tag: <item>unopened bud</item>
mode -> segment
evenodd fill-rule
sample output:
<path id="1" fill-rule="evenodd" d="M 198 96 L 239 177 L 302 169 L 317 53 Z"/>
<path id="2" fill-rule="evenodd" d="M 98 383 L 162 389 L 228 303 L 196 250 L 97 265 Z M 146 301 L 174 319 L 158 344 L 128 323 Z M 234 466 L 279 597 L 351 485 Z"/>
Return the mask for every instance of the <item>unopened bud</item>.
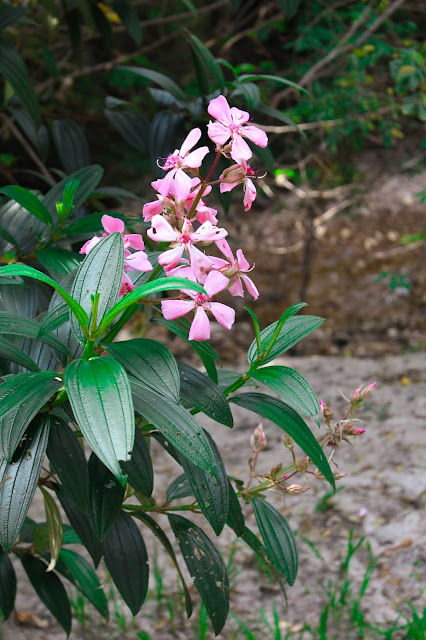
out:
<path id="1" fill-rule="evenodd" d="M 305 472 L 309 465 L 309 459 L 310 458 L 306 457 L 297 462 L 297 470 L 300 472 Z"/>
<path id="2" fill-rule="evenodd" d="M 291 437 L 286 434 L 284 438 L 284 446 L 290 449 L 293 449 L 293 441 Z"/>
<path id="3" fill-rule="evenodd" d="M 351 404 L 354 405 L 359 402 L 359 401 L 361 397 L 361 390 L 363 385 L 361 385 L 357 388 L 356 388 L 352 394 L 351 399 Z"/>
<path id="4" fill-rule="evenodd" d="M 345 435 L 354 435 L 352 436 L 362 435 L 365 431 L 365 429 L 359 428 L 357 428 L 353 422 L 348 422 L 344 427 L 343 431 Z"/>
<path id="5" fill-rule="evenodd" d="M 368 510 L 366 507 L 361 507 L 358 513 L 358 517 L 361 519 L 364 519 L 368 514 Z"/>
<path id="6" fill-rule="evenodd" d="M 243 167 L 239 164 L 234 164 L 224 170 L 220 177 L 220 182 L 228 184 L 232 184 L 236 183 L 243 182 L 245 177 L 246 173 Z"/>
<path id="7" fill-rule="evenodd" d="M 375 387 L 377 383 L 376 381 L 367 386 L 361 393 L 361 399 L 363 399 L 364 400 L 372 391 Z"/>
<path id="8" fill-rule="evenodd" d="M 255 429 L 250 439 L 250 445 L 253 452 L 256 453 L 261 451 L 266 448 L 267 444 L 267 440 L 264 431 L 262 422 Z"/>
<path id="9" fill-rule="evenodd" d="M 293 484 L 288 487 L 286 487 L 286 492 L 291 495 L 298 495 L 308 491 L 311 487 L 303 487 L 297 484 Z"/>
<path id="10" fill-rule="evenodd" d="M 282 463 L 279 463 L 272 468 L 270 472 L 270 475 L 272 479 L 275 479 L 281 470 L 282 466 Z"/>

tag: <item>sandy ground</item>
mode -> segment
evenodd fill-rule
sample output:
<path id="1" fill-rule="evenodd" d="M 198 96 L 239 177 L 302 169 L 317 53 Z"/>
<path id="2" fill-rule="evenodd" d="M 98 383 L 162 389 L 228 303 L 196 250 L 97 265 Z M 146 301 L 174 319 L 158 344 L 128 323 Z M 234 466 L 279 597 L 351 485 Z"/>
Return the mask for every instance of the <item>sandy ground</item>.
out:
<path id="1" fill-rule="evenodd" d="M 346 488 L 336 494 L 326 512 L 315 512 L 315 505 L 328 490 L 324 483 L 300 478 L 300 484 L 311 484 L 311 490 L 296 498 L 275 492 L 269 496 L 299 534 L 300 570 L 296 585 L 288 590 L 289 605 L 286 610 L 282 597 L 265 575 L 259 573 L 250 553 L 238 542 L 232 578 L 231 611 L 246 622 L 258 620 L 261 606 L 269 613 L 275 601 L 282 622 L 287 621 L 294 625 L 305 622 L 318 623 L 324 599 L 327 579 L 338 579 L 347 545 L 349 531 L 353 529 L 356 537 L 366 536 L 379 560 L 362 608 L 370 622 L 394 621 L 405 602 L 410 601 L 419 609 L 426 605 L 424 589 L 426 574 L 425 532 L 426 480 L 424 451 L 426 443 L 426 419 L 424 353 L 373 359 L 368 358 L 308 357 L 279 359 L 275 362 L 294 367 L 306 376 L 322 399 L 333 406 L 337 417 L 346 405 L 340 393 L 347 395 L 359 384 L 378 380 L 377 388 L 368 400 L 360 417 L 366 421 L 366 433 L 356 441 L 354 447 L 345 446 L 334 454 L 341 470 L 350 474 L 339 483 Z M 191 622 L 182 623 L 176 606 L 176 630 L 172 632 L 164 611 L 158 615 L 154 598 L 148 601 L 136 620 L 136 629 L 119 632 L 116 625 L 104 627 L 93 610 L 93 629 L 83 631 L 75 621 L 70 640 L 136 638 L 136 630 L 143 629 L 157 640 L 177 638 L 196 638 Z M 200 421 L 212 432 L 220 447 L 229 474 L 246 478 L 250 433 L 259 421 L 255 415 L 233 406 L 236 425 L 232 431 L 201 416 Z M 17 612 L 34 612 L 46 623 L 44 628 L 18 626 L 12 616 L 3 629 L 3 640 L 56 640 L 65 636 L 37 598 L 17 562 L 18 581 Z M 269 447 L 261 454 L 258 471 L 268 472 L 275 463 L 288 461 L 288 454 L 283 445 L 283 431 L 264 420 Z M 167 485 L 178 472 L 177 465 L 159 449 L 153 448 L 156 477 L 155 497 L 161 500 Z M 172 593 L 176 590 L 176 577 L 165 556 L 158 549 L 158 563 L 162 571 L 165 591 Z M 367 552 L 359 552 L 350 565 L 355 586 L 360 584 L 368 559 Z M 29 514 L 33 517 L 44 520 L 41 496 L 39 492 Z M 230 530 L 226 530 L 218 542 L 227 556 L 233 539 Z M 229 639 L 234 624 L 231 620 L 218 638 Z M 146 536 L 152 562 L 154 545 L 149 532 Z M 254 526 L 250 507 L 245 507 L 248 526 Z M 304 542 L 301 535 L 315 545 L 322 559 Z M 358 514 L 361 507 L 368 509 L 367 517 L 360 519 Z"/>

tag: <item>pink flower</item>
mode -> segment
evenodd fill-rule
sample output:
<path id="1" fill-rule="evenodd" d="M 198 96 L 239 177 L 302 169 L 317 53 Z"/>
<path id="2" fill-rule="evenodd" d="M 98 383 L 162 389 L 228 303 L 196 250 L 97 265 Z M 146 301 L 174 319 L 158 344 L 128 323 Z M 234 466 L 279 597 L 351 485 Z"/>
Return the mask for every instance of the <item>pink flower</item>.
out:
<path id="1" fill-rule="evenodd" d="M 139 234 L 130 234 L 124 235 L 125 226 L 123 221 L 108 215 L 103 215 L 101 220 L 104 231 L 101 237 L 105 237 L 115 232 L 120 233 L 122 237 L 125 251 L 124 270 L 129 271 L 135 270 L 143 272 L 152 271 L 152 266 L 148 259 L 147 254 L 143 251 L 144 247 L 143 237 Z M 93 247 L 102 239 L 95 235 L 93 238 L 86 242 L 80 250 L 80 254 L 88 254 Z M 123 281 L 122 288 L 127 286 L 126 291 L 134 289 L 129 277 L 123 277 Z M 133 254 L 129 249 L 129 247 L 137 250 Z"/>
<path id="2" fill-rule="evenodd" d="M 247 211 L 251 208 L 252 204 L 256 198 L 257 194 L 255 186 L 251 178 L 255 176 L 254 170 L 242 159 L 239 164 L 233 165 L 224 171 L 220 177 L 221 182 L 220 186 L 220 190 L 222 193 L 234 189 L 238 184 L 243 183 L 244 187 L 244 203 L 245 211 Z"/>
<path id="3" fill-rule="evenodd" d="M 210 326 L 206 311 L 210 311 L 218 322 L 227 329 L 230 329 L 235 320 L 235 311 L 231 308 L 224 304 L 212 301 L 212 296 L 226 288 L 229 282 L 228 279 L 217 271 L 213 271 L 208 274 L 204 285 L 207 295 L 190 291 L 185 291 L 192 300 L 163 300 L 161 304 L 163 314 L 166 319 L 171 320 L 184 316 L 190 311 L 195 309 L 195 316 L 190 328 L 189 339 L 199 341 L 210 339 Z"/>
<path id="4" fill-rule="evenodd" d="M 232 284 L 229 288 L 229 292 L 234 296 L 244 297 L 243 282 L 255 301 L 259 296 L 259 292 L 251 279 L 245 274 L 249 272 L 253 269 L 246 260 L 241 249 L 237 249 L 237 259 L 235 259 L 228 243 L 225 239 L 215 242 L 221 252 L 225 255 L 228 261 L 218 258 L 211 258 L 215 269 L 219 269 L 221 273 L 230 278 Z"/>
<path id="5" fill-rule="evenodd" d="M 172 269 L 178 265 L 182 258 L 184 250 L 191 258 L 191 251 L 193 243 L 200 242 L 213 242 L 225 238 L 228 233 L 226 229 L 217 227 L 213 225 L 208 221 L 204 222 L 195 232 L 191 223 L 188 219 L 184 220 L 182 231 L 175 229 L 161 215 L 156 215 L 151 219 L 152 226 L 147 232 L 148 236 L 153 240 L 160 242 L 170 242 L 172 248 L 159 256 L 158 261 L 166 270 Z"/>
<path id="6" fill-rule="evenodd" d="M 199 128 L 195 128 L 190 131 L 183 143 L 180 150 L 176 150 L 166 158 L 166 160 L 162 168 L 166 171 L 188 168 L 199 168 L 201 165 L 204 158 L 209 152 L 207 145 L 192 152 L 190 151 L 200 139 L 201 135 L 201 131 Z"/>
<path id="7" fill-rule="evenodd" d="M 257 127 L 252 125 L 244 125 L 249 121 L 250 115 L 246 112 L 234 107 L 230 108 L 226 99 L 222 94 L 217 98 L 212 100 L 208 107 L 208 113 L 219 122 L 210 122 L 208 125 L 208 136 L 218 145 L 223 146 L 231 137 L 231 148 L 230 155 L 237 163 L 241 160 L 248 160 L 253 156 L 250 148 L 243 138 L 247 138 L 253 142 L 258 146 L 263 147 L 267 147 L 268 139 L 266 133 Z"/>

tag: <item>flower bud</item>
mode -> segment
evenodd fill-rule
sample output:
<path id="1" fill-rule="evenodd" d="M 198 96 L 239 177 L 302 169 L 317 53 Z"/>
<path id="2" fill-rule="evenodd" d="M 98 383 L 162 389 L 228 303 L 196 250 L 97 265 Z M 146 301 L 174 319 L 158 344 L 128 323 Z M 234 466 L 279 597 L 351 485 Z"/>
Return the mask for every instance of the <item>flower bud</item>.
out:
<path id="1" fill-rule="evenodd" d="M 224 170 L 220 177 L 220 181 L 226 184 L 232 184 L 236 183 L 243 182 L 245 177 L 246 173 L 245 169 L 239 164 L 234 164 Z"/>
<path id="2" fill-rule="evenodd" d="M 250 439 L 250 444 L 251 448 L 254 453 L 262 451 L 267 445 L 267 441 L 265 433 L 264 435 L 263 425 L 261 422 L 255 429 Z"/>
<path id="3" fill-rule="evenodd" d="M 355 389 L 356 390 L 352 393 L 351 400 L 351 404 L 354 405 L 358 403 L 361 397 L 361 390 L 363 385 L 360 385 L 359 387 Z"/>
<path id="4" fill-rule="evenodd" d="M 306 492 L 311 488 L 309 487 L 303 487 L 297 484 L 293 484 L 286 488 L 286 492 L 291 495 L 298 495 L 302 493 Z"/>
<path id="5" fill-rule="evenodd" d="M 376 381 L 366 387 L 361 393 L 361 399 L 364 400 L 372 391 L 375 387 L 377 383 Z"/>
<path id="6" fill-rule="evenodd" d="M 290 451 L 294 447 L 292 438 L 286 434 L 284 438 L 284 446 L 290 449 Z"/>
<path id="7" fill-rule="evenodd" d="M 361 507 L 358 513 L 358 517 L 361 519 L 364 519 L 368 514 L 368 510 L 366 507 Z"/>
<path id="8" fill-rule="evenodd" d="M 270 477 L 275 480 L 277 476 L 281 470 L 282 466 L 282 463 L 279 463 L 272 468 L 270 472 Z"/>

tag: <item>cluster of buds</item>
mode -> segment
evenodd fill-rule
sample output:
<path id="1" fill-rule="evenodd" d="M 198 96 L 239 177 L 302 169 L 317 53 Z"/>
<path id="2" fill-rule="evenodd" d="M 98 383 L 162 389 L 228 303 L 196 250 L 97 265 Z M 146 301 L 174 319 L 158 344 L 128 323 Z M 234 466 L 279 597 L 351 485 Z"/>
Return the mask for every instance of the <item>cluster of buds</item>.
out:
<path id="1" fill-rule="evenodd" d="M 374 382 L 364 387 L 364 385 L 359 386 L 352 394 L 350 401 L 353 408 L 358 408 L 362 403 L 370 394 L 375 387 L 377 383 Z"/>
<path id="2" fill-rule="evenodd" d="M 244 209 L 249 210 L 256 197 L 256 189 L 252 179 L 256 174 L 247 162 L 253 156 L 246 139 L 261 147 L 266 147 L 268 140 L 264 131 L 249 123 L 250 117 L 248 113 L 235 107 L 230 107 L 225 97 L 221 95 L 210 102 L 207 112 L 216 120 L 208 124 L 208 136 L 216 145 L 216 157 L 206 179 L 201 178 L 200 169 L 204 159 L 210 151 L 207 146 L 193 149 L 202 136 L 200 128 L 191 129 L 181 147 L 172 153 L 159 165 L 166 173 L 164 178 L 151 182 L 158 198 L 143 207 L 143 219 L 152 224 L 146 233 L 151 240 L 168 244 L 168 248 L 159 255 L 158 262 L 164 269 L 167 276 L 178 276 L 202 284 L 207 294 L 196 293 L 188 289 L 181 289 L 179 298 L 163 300 L 161 304 L 162 313 L 166 319 L 173 320 L 195 311 L 189 335 L 189 340 L 207 340 L 210 336 L 210 325 L 207 311 L 225 328 L 230 329 L 235 321 L 235 312 L 233 308 L 214 299 L 217 294 L 226 290 L 233 296 L 244 296 L 244 287 L 255 300 L 260 294 L 248 274 L 252 269 L 240 248 L 234 255 L 226 239 L 228 233 L 226 229 L 218 226 L 217 211 L 207 205 L 203 198 L 211 192 L 212 188 L 209 181 L 218 162 L 222 155 L 235 163 L 224 171 L 219 179 L 221 192 L 229 191 L 242 184 L 244 192 Z M 105 215 L 102 219 L 105 235 L 117 231 L 122 233 L 126 256 L 121 294 L 131 291 L 133 287 L 128 271 L 151 271 L 152 266 L 143 250 L 144 244 L 141 236 L 137 234 L 124 235 L 124 225 L 122 221 Z M 201 249 L 214 243 L 224 257 L 209 256 Z M 82 247 L 81 253 L 88 253 L 100 239 L 95 236 Z M 130 252 L 129 248 L 137 249 L 135 253 Z"/>

